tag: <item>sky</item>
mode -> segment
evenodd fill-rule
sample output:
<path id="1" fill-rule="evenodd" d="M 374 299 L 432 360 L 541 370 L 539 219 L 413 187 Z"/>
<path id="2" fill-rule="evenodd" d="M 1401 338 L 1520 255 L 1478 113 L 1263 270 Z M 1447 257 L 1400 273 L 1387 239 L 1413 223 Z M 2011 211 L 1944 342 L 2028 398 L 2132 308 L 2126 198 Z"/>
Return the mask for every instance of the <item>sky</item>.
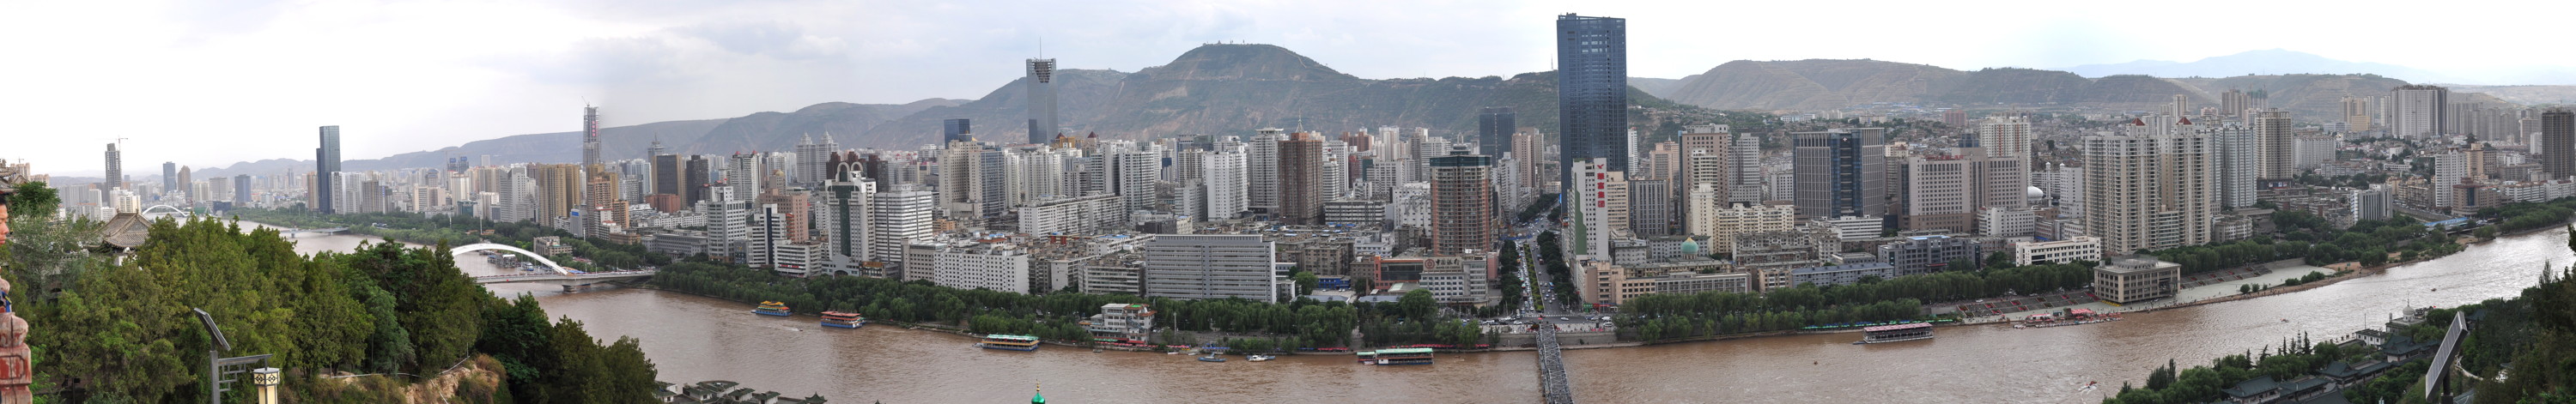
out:
<path id="1" fill-rule="evenodd" d="M 511 135 L 578 130 L 581 105 L 600 105 L 606 127 L 790 110 L 821 102 L 902 103 L 928 98 L 977 99 L 1020 76 L 1022 58 L 1056 58 L 1061 68 L 1133 71 L 1163 63 L 1200 44 L 1220 41 L 1277 44 L 1361 78 L 1504 76 L 1551 69 L 1553 18 L 1568 13 L 1628 18 L 1631 76 L 1681 78 L 1732 60 L 1873 59 L 1972 69 L 1987 67 L 2051 68 L 2142 60 L 2187 61 L 2260 49 L 2288 49 L 2337 59 L 2439 70 L 2508 65 L 2576 66 L 2576 52 L 2531 52 L 2531 38 L 2565 38 L 2547 24 L 2499 20 L 2508 15 L 2567 15 L 2576 2 L 2451 2 L 2440 8 L 2408 10 L 2407 17 L 2437 22 L 2420 31 L 2392 29 L 2381 7 L 2318 7 L 2287 2 L 1961 2 L 1241 1 L 676 1 L 670 0 L 462 1 L 141 1 L 125 2 L 0 2 L 0 135 L 0 160 L 33 162 L 40 173 L 98 175 L 105 143 L 124 142 L 126 171 L 142 179 L 167 161 L 200 168 L 271 158 L 310 159 L 318 125 L 340 125 L 347 159 L 374 158 Z M 2447 26 L 2478 21 L 2477 41 Z"/>

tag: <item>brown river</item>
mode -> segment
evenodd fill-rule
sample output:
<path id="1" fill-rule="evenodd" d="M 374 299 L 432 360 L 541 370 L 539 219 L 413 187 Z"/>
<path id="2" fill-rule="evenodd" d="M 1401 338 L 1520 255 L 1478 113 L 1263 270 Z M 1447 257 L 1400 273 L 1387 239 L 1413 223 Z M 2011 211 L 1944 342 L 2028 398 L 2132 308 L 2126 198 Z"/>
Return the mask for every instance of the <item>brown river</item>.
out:
<path id="1" fill-rule="evenodd" d="M 2130 315 L 2121 322 L 2040 329 L 1983 326 L 1943 327 L 1934 341 L 1851 346 L 1852 334 L 1820 334 L 1636 347 L 1568 350 L 1565 357 L 1578 401 L 1601 403 L 1666 402 L 1930 402 L 2091 403 L 2173 358 L 2188 366 L 2223 355 L 2256 350 L 2304 332 L 2322 340 L 2380 323 L 2406 306 L 2451 306 L 2510 296 L 2535 283 L 2543 264 L 2576 262 L 2561 231 L 2502 239 L 2452 256 L 2392 269 L 2388 273 L 2283 295 Z M 564 294 L 552 285 L 502 284 L 490 287 L 499 294 L 535 293 L 551 315 L 582 321 L 594 337 L 637 336 L 665 381 L 731 380 L 793 396 L 820 393 L 838 402 L 1021 402 L 1041 383 L 1049 401 L 1061 403 L 1123 402 L 1538 402 L 1535 352 L 1441 355 L 1436 366 L 1356 366 L 1346 355 L 1292 356 L 1269 362 L 1198 362 L 1185 355 L 1105 352 L 1050 346 L 1031 353 L 974 349 L 969 337 L 875 325 L 855 330 L 820 328 L 811 316 L 784 318 L 751 315 L 747 305 L 682 294 L 633 289 Z M 295 239 L 302 252 L 351 249 L 362 237 L 305 235 Z M 457 259 L 466 272 L 478 275 L 506 273 L 471 253 Z M 2081 387 L 2094 380 L 2104 386 L 2088 392 Z"/>

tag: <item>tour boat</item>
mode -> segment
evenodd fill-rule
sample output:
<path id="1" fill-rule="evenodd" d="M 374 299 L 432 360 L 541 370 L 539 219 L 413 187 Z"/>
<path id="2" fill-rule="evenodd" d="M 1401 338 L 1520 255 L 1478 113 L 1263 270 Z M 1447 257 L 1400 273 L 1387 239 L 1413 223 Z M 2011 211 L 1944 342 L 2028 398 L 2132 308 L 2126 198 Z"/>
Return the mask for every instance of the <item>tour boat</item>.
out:
<path id="1" fill-rule="evenodd" d="M 1397 349 L 1387 349 L 1376 351 L 1374 365 L 1425 365 L 1432 364 L 1433 358 L 1433 348 L 1399 348 Z"/>
<path id="2" fill-rule="evenodd" d="M 1022 351 L 1033 351 L 1038 348 L 1039 338 L 1031 336 L 994 334 L 985 336 L 976 346 L 987 349 Z"/>
<path id="3" fill-rule="evenodd" d="M 1204 362 L 1224 362 L 1227 360 L 1222 358 L 1216 357 L 1211 355 L 1211 356 L 1198 357 L 1197 360 Z"/>
<path id="4" fill-rule="evenodd" d="M 1271 360 L 1276 358 L 1274 356 L 1264 355 L 1248 355 L 1247 358 L 1248 361 L 1256 362 L 1265 361 Z"/>
<path id="5" fill-rule="evenodd" d="M 764 301 L 761 305 L 752 311 L 755 314 L 775 316 L 790 316 L 792 313 L 787 305 L 782 302 L 770 301 Z"/>
<path id="6" fill-rule="evenodd" d="M 1897 342 L 1927 339 L 1933 338 L 1932 325 L 1928 323 L 1909 323 L 1904 324 L 1867 327 L 1863 329 L 1865 336 L 1863 340 L 1853 342 L 1853 344 L 1863 344 Z"/>
<path id="7" fill-rule="evenodd" d="M 1374 364 L 1376 352 L 1374 351 L 1360 351 L 1355 353 L 1359 363 L 1364 364 Z"/>
<path id="8" fill-rule="evenodd" d="M 853 329 L 858 328 L 866 324 L 866 320 L 860 315 L 856 313 L 848 313 L 831 311 L 821 312 L 821 318 L 820 325 L 826 327 L 845 328 L 849 328 Z"/>

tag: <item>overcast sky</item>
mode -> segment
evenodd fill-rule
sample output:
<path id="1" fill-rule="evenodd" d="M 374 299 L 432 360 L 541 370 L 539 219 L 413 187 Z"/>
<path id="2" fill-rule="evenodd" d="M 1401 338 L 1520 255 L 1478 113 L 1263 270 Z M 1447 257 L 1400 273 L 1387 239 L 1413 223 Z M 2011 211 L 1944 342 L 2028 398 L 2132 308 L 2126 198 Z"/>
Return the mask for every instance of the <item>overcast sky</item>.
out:
<path id="1" fill-rule="evenodd" d="M 1508 75 L 1550 69 L 1552 18 L 1565 12 L 1628 18 L 1632 76 L 1678 78 L 1736 59 L 1868 58 L 1967 69 L 2001 66 L 2049 68 L 2144 59 L 2186 61 L 2259 49 L 2283 48 L 2332 58 L 2439 70 L 2498 65 L 2576 65 L 2576 52 L 2534 52 L 2531 38 L 2567 38 L 2544 20 L 2514 16 L 2568 15 L 2576 2 L 2452 3 L 2405 11 L 2403 18 L 2430 22 L 2408 30 L 2387 7 L 2301 5 L 2296 2 L 1706 2 L 1271 1 L 1243 2 L 1097 0 L 1028 2 L 575 0 L 571 1 L 298 2 L 216 1 L 0 2 L 0 124 L 0 159 L 33 161 L 41 172 L 96 176 L 104 145 L 125 137 L 128 173 L 156 175 L 163 160 L 201 167 L 268 158 L 310 159 L 317 125 L 341 125 L 348 159 L 373 158 L 507 135 L 577 130 L 581 104 L 599 104 L 609 126 L 792 110 L 818 102 L 902 103 L 929 97 L 976 99 L 1021 75 L 1019 61 L 1044 51 L 1064 68 L 1134 70 L 1164 63 L 1202 42 L 1229 41 L 1277 44 L 1363 78 Z"/>

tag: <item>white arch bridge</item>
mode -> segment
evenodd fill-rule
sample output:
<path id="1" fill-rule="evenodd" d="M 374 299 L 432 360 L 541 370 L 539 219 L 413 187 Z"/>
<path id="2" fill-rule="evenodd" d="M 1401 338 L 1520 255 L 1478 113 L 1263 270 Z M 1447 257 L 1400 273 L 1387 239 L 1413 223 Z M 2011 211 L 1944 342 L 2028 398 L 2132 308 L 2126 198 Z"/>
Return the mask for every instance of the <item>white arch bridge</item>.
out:
<path id="1" fill-rule="evenodd" d="M 461 255 L 471 252 L 497 250 L 518 254 L 546 267 L 549 271 L 536 273 L 495 275 L 474 277 L 479 284 L 512 283 L 551 283 L 561 285 L 568 291 L 584 289 L 601 282 L 623 279 L 643 278 L 652 276 L 658 271 L 650 270 L 600 272 L 584 272 L 568 269 L 536 253 L 508 245 L 491 243 L 479 243 L 455 247 L 450 250 L 450 255 Z"/>

